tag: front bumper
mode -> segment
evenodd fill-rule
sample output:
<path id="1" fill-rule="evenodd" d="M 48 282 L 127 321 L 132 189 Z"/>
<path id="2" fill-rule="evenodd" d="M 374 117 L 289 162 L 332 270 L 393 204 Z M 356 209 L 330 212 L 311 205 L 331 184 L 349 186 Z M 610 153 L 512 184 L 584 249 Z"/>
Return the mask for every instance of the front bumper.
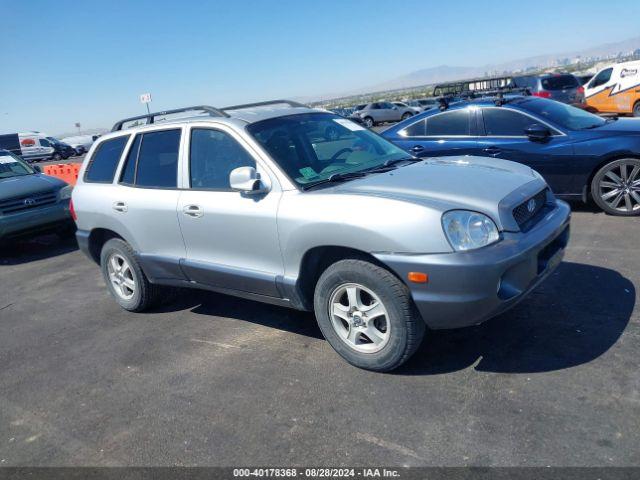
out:
<path id="1" fill-rule="evenodd" d="M 375 254 L 376 258 L 388 266 L 402 279 L 406 279 L 409 272 L 425 272 L 430 278 L 426 284 L 408 284 L 414 301 L 426 324 L 433 329 L 458 328 L 477 324 L 501 313 L 515 305 L 552 273 L 562 260 L 569 239 L 570 207 L 559 199 L 556 206 L 527 233 L 503 233 L 500 242 L 474 251 L 424 255 L 392 254 Z"/>
<path id="2" fill-rule="evenodd" d="M 0 238 L 7 238 L 20 236 L 43 231 L 52 230 L 73 223 L 69 210 L 69 200 L 62 200 L 54 204 L 46 207 L 36 208 L 5 216 L 0 216 Z"/>

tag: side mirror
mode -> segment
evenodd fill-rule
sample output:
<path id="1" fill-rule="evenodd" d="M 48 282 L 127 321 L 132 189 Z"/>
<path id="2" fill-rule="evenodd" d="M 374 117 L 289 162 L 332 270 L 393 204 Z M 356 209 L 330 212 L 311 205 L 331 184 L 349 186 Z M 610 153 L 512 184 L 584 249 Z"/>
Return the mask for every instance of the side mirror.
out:
<path id="1" fill-rule="evenodd" d="M 526 128 L 524 132 L 529 139 L 533 141 L 543 141 L 547 139 L 551 136 L 551 132 L 549 128 L 539 123 L 535 123 Z"/>
<path id="2" fill-rule="evenodd" d="M 264 184 L 261 179 L 259 174 L 254 167 L 246 166 L 234 169 L 230 172 L 229 179 L 230 186 L 232 190 L 248 194 L 256 194 L 265 193 L 269 190 L 267 185 Z"/>
<path id="3" fill-rule="evenodd" d="M 42 173 L 42 168 L 38 165 L 32 165 L 33 170 L 34 170 L 38 173 Z"/>

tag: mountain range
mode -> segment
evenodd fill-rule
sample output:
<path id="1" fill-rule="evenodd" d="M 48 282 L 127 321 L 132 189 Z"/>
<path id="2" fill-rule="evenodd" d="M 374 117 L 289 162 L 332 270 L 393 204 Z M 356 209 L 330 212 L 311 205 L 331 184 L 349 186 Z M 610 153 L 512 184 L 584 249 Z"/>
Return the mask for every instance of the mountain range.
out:
<path id="1" fill-rule="evenodd" d="M 539 55 L 500 63 L 477 66 L 455 66 L 443 65 L 417 70 L 378 84 L 362 87 L 356 91 L 346 92 L 332 96 L 336 97 L 373 92 L 377 92 L 428 85 L 438 83 L 484 76 L 486 72 L 510 72 L 527 69 L 531 67 L 546 68 L 557 65 L 558 60 L 565 59 L 597 57 L 604 57 L 622 52 L 628 52 L 640 48 L 640 36 L 621 41 L 610 43 L 577 51 Z M 327 94 L 322 98 L 330 98 Z"/>

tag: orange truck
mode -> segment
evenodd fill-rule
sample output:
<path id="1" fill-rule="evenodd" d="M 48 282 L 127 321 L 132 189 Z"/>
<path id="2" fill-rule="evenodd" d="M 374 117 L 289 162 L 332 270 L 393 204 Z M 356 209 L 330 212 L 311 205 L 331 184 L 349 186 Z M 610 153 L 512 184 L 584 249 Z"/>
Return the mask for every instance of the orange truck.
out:
<path id="1" fill-rule="evenodd" d="M 586 109 L 595 113 L 601 113 L 640 116 L 640 61 L 633 61 L 608 66 L 599 71 L 585 86 L 585 97 Z"/>

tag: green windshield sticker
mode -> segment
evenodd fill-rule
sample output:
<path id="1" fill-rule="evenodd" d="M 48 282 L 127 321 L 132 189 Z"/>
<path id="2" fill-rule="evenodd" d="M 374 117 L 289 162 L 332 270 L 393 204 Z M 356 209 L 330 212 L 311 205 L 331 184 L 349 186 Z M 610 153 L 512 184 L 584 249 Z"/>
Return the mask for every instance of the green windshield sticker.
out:
<path id="1" fill-rule="evenodd" d="M 300 169 L 299 170 L 299 171 L 305 179 L 308 179 L 316 177 L 318 175 L 313 168 L 309 167 L 305 167 Z"/>

